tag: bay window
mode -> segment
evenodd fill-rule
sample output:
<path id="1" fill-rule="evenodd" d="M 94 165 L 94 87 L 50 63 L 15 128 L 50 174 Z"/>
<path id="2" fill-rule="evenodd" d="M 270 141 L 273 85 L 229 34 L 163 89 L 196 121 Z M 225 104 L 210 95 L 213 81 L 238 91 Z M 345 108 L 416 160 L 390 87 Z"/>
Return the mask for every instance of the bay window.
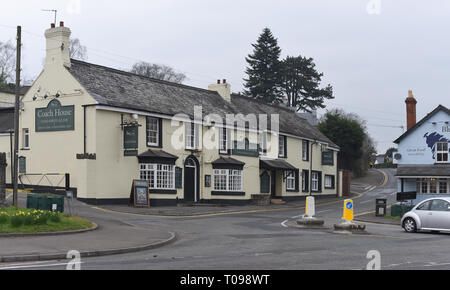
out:
<path id="1" fill-rule="evenodd" d="M 242 184 L 242 170 L 226 169 L 214 169 L 214 191 L 237 192 L 241 192 L 243 187 Z"/>
<path id="2" fill-rule="evenodd" d="M 149 180 L 150 185 L 150 189 L 154 189 L 175 190 L 175 165 L 157 164 L 140 164 L 140 179 L 145 180 Z"/>

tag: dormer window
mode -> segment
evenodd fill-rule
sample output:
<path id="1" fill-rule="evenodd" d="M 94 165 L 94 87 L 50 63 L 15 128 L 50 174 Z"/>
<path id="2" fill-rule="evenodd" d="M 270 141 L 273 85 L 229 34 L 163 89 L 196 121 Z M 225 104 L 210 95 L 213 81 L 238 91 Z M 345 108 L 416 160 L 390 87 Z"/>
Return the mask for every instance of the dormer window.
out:
<path id="1" fill-rule="evenodd" d="M 447 142 L 437 142 L 436 145 L 436 159 L 437 163 L 448 163 L 449 159 L 449 151 L 448 147 L 449 147 Z"/>

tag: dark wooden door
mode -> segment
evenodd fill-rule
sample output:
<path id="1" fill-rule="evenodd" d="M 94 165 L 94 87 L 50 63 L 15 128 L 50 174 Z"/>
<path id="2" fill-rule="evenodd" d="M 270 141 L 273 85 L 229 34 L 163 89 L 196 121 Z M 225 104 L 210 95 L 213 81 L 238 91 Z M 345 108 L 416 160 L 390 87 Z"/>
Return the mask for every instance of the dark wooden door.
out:
<path id="1" fill-rule="evenodd" d="M 274 197 L 276 196 L 276 171 L 271 171 L 271 196 Z"/>
<path id="2" fill-rule="evenodd" d="M 195 202 L 195 192 L 196 188 L 195 187 L 196 179 L 195 172 L 196 174 L 196 169 L 191 167 L 185 167 L 184 189 L 184 198 L 186 202 Z"/>

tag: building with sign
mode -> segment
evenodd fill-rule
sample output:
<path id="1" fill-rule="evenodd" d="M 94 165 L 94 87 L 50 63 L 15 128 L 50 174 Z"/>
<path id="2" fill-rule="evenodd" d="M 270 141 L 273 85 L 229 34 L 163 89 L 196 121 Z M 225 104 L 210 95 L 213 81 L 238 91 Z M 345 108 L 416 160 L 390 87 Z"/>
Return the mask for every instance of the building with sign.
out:
<path id="1" fill-rule="evenodd" d="M 411 91 L 406 101 L 407 111 L 407 119 L 408 131 L 401 136 L 394 142 L 398 144 L 398 152 L 394 153 L 394 159 L 398 166 L 397 172 L 399 199 L 413 199 L 417 202 L 429 198 L 437 196 L 450 196 L 450 164 L 449 160 L 450 140 L 450 111 L 447 107 L 440 105 L 416 124 L 416 106 L 417 102 Z"/>
<path id="2" fill-rule="evenodd" d="M 266 194 L 273 198 L 288 200 L 302 198 L 308 195 L 336 195 L 341 182 L 337 168 L 337 153 L 340 149 L 314 127 L 287 108 L 269 105 L 232 93 L 230 84 L 223 80 L 204 89 L 153 79 L 106 67 L 70 59 L 68 50 L 71 31 L 61 23 L 59 27 L 52 27 L 45 32 L 47 43 L 47 55 L 43 71 L 23 98 L 23 108 L 20 113 L 20 155 L 23 165 L 21 179 L 27 188 L 42 186 L 31 177 L 51 173 L 70 173 L 70 183 L 80 200 L 91 203 L 128 203 L 133 180 L 149 180 L 150 206 L 175 204 L 179 202 L 212 202 L 247 203 L 255 196 Z M 9 152 L 9 139 L 2 137 L 0 141 L 0 151 Z M 51 185 L 57 188 L 62 183 L 55 181 Z"/>

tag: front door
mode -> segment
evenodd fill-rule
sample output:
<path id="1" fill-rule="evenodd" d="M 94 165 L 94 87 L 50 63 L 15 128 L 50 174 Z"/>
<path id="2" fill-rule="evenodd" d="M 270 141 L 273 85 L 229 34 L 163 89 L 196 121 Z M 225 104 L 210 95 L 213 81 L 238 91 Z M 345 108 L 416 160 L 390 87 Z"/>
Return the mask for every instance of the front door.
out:
<path id="1" fill-rule="evenodd" d="M 271 171 L 271 194 L 272 198 L 276 197 L 276 171 Z"/>
<path id="2" fill-rule="evenodd" d="M 185 202 L 193 203 L 198 201 L 198 194 L 197 196 L 198 190 L 198 165 L 197 161 L 194 157 L 190 157 L 186 160 L 185 164 L 184 185 L 184 198 Z"/>

